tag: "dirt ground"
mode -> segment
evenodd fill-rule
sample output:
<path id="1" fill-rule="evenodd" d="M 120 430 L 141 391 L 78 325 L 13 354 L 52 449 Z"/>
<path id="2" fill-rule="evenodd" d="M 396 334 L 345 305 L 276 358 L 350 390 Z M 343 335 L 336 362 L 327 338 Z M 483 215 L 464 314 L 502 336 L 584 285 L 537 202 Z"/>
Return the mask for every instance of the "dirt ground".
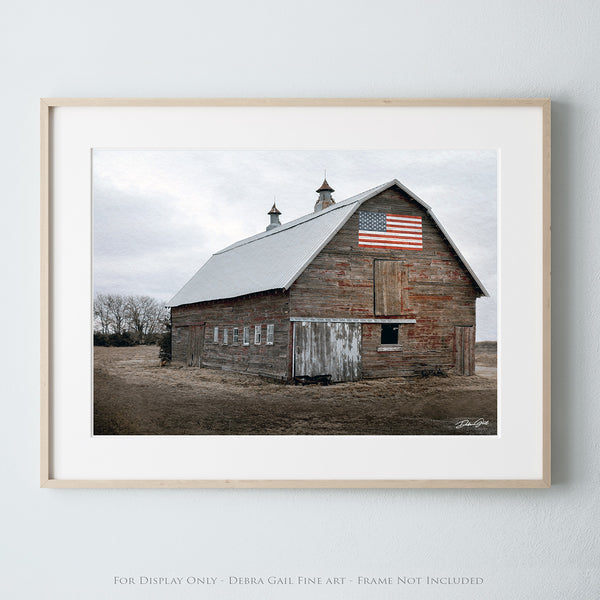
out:
<path id="1" fill-rule="evenodd" d="M 100 435 L 495 435 L 497 427 L 496 346 L 492 344 L 488 346 L 476 345 L 476 375 L 471 377 L 392 378 L 344 383 L 327 386 L 296 386 L 273 382 L 259 377 L 216 370 L 173 366 L 159 367 L 157 346 L 94 348 L 94 434 Z"/>

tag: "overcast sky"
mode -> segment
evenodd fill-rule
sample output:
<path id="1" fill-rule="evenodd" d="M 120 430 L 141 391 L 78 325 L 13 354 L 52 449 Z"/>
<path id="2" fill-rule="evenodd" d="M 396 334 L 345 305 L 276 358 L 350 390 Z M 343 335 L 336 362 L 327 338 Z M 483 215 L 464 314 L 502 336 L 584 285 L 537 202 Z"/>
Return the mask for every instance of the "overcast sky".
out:
<path id="1" fill-rule="evenodd" d="M 495 151 L 266 151 L 124 150 L 94 149 L 92 182 L 94 213 L 94 292 L 149 295 L 162 302 L 168 301 L 213 253 L 234 242 L 264 230 L 269 220 L 267 214 L 275 198 L 283 223 L 312 212 L 324 171 L 338 201 L 396 178 L 430 206 L 492 297 L 477 299 L 477 340 L 496 340 L 497 251 L 497 157 Z"/>

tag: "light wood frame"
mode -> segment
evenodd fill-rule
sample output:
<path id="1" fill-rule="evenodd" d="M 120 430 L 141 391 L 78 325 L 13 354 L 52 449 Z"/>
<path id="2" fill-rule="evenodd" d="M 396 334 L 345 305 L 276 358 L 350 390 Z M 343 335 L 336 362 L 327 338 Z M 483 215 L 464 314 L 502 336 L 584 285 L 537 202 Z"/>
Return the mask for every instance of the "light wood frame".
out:
<path id="1" fill-rule="evenodd" d="M 41 287 L 40 337 L 41 357 L 40 388 L 40 453 L 41 461 L 40 486 L 47 488 L 504 488 L 545 488 L 550 486 L 551 478 L 550 400 L 551 388 L 551 290 L 550 271 L 551 251 L 550 238 L 551 204 L 550 200 L 551 170 L 551 104 L 549 99 L 531 98 L 526 99 L 470 98 L 447 99 L 347 98 L 316 99 L 312 98 L 265 98 L 170 99 L 110 98 L 43 98 L 41 102 L 41 160 L 40 171 L 41 193 L 40 217 Z M 543 474 L 541 479 L 529 480 L 456 480 L 192 480 L 77 480 L 55 479 L 52 474 L 51 439 L 52 434 L 50 381 L 52 368 L 50 350 L 52 327 L 50 294 L 51 286 L 51 207 L 52 159 L 50 151 L 52 131 L 52 110 L 57 107 L 199 107 L 203 106 L 236 107 L 324 106 L 332 107 L 537 107 L 542 109 L 543 129 L 543 211 L 542 218 L 543 240 L 543 305 L 542 309 L 543 335 L 543 356 L 542 379 L 543 400 L 542 439 Z"/>

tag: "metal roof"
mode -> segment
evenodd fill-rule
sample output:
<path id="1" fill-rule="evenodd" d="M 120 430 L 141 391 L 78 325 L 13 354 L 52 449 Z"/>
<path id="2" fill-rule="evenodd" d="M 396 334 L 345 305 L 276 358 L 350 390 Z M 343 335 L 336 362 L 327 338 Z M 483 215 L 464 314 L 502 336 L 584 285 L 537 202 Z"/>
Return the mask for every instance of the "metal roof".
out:
<path id="1" fill-rule="evenodd" d="M 396 179 L 386 183 L 339 202 L 323 210 L 308 215 L 235 243 L 214 254 L 166 305 L 170 307 L 199 302 L 230 298 L 264 291 L 288 289 L 309 264 L 349 219 L 362 203 L 391 187 L 398 186 L 426 210 L 444 235 L 484 295 L 490 295 L 432 212 L 429 206 Z"/>

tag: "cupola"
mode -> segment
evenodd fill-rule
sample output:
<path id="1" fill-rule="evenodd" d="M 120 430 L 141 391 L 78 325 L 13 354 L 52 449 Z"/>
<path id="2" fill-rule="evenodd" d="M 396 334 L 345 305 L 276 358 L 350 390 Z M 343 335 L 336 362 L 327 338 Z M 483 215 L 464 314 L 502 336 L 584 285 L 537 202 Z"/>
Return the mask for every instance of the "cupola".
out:
<path id="1" fill-rule="evenodd" d="M 325 178 L 320 188 L 315 191 L 319 194 L 318 199 L 315 204 L 314 209 L 314 213 L 327 208 L 335 203 L 335 202 L 331 195 L 335 190 L 330 186 Z"/>
<path id="2" fill-rule="evenodd" d="M 275 202 L 274 202 L 271 210 L 267 213 L 270 217 L 270 222 L 266 229 L 268 231 L 280 226 L 282 226 L 278 216 L 282 214 L 277 208 Z"/>

